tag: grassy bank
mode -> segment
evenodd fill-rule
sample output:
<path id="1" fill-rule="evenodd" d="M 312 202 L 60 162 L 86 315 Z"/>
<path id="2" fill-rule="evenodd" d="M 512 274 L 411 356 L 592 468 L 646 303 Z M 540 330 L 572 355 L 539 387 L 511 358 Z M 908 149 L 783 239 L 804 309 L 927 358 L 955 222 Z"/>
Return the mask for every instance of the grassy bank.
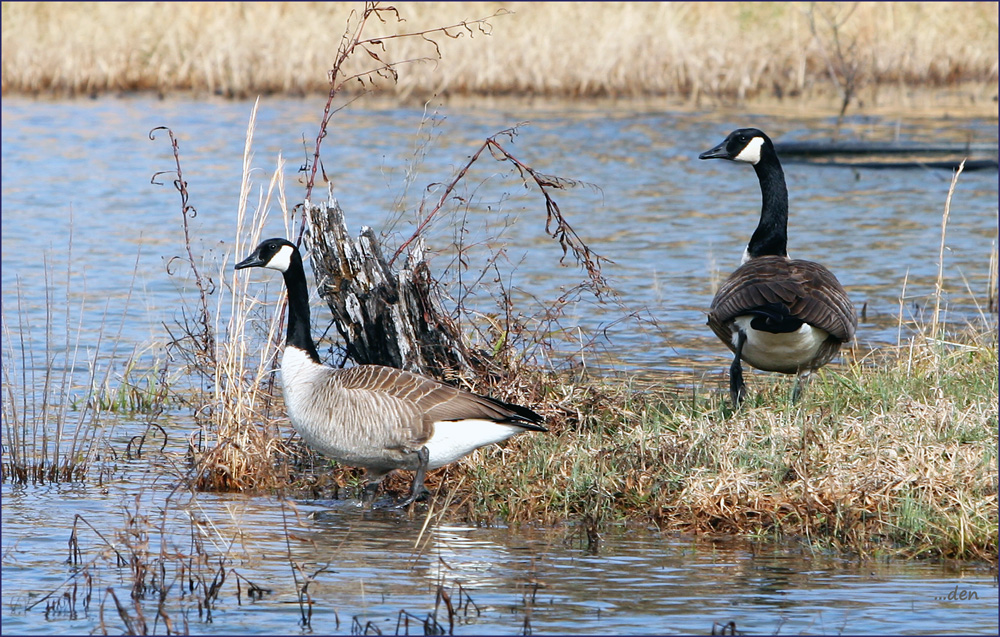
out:
<path id="1" fill-rule="evenodd" d="M 789 403 L 790 383 L 773 376 L 747 408 L 733 415 L 725 402 L 723 388 L 698 388 L 685 398 L 667 398 L 654 392 L 638 395 L 626 386 L 607 387 L 631 414 L 595 408 L 577 426 L 562 428 L 553 436 L 524 437 L 515 453 L 486 452 L 496 457 L 466 469 L 475 490 L 462 498 L 465 513 L 474 520 L 491 520 L 498 512 L 510 519 L 528 521 L 585 520 L 635 520 L 678 531 L 762 537 L 805 537 L 818 544 L 868 555 L 879 553 L 997 559 L 997 366 L 995 334 L 967 334 L 950 343 L 917 337 L 899 349 L 878 354 L 879 361 L 862 361 L 821 375 L 801 405 Z M 506 463 L 503 472 L 494 469 L 497 462 Z"/>
<path id="2" fill-rule="evenodd" d="M 843 99 L 845 89 L 868 104 L 901 87 L 953 87 L 970 82 L 979 87 L 972 93 L 988 100 L 996 96 L 998 27 L 996 5 L 989 3 L 430 3 L 397 3 L 402 23 L 392 19 L 371 26 L 373 37 L 419 31 L 488 17 L 488 22 L 451 29 L 454 38 L 434 35 L 434 43 L 418 38 L 385 41 L 372 52 L 399 60 L 428 60 L 407 66 L 396 83 L 385 82 L 385 90 L 393 96 L 423 98 L 432 95 L 661 96 L 686 100 L 826 96 Z M 233 96 L 327 93 L 327 75 L 355 3 L 4 3 L 2 9 L 2 93 L 86 95 L 125 91 L 192 91 Z"/>
<path id="3" fill-rule="evenodd" d="M 483 448 L 468 459 L 430 475 L 427 484 L 438 495 L 434 509 L 445 519 L 482 524 L 508 523 L 575 524 L 595 538 L 608 523 L 636 522 L 672 531 L 763 539 L 801 538 L 817 546 L 869 557 L 881 555 L 997 560 L 997 343 L 995 329 L 979 332 L 970 328 L 935 340 L 919 333 L 906 342 L 818 374 L 800 404 L 790 403 L 791 379 L 761 373 L 752 381 L 759 390 L 739 413 L 731 413 L 722 376 L 717 387 L 698 386 L 682 396 L 673 387 L 637 388 L 623 378 L 538 380 L 554 431 L 548 435 L 522 436 L 502 447 Z M 359 471 L 341 468 L 328 472 L 320 461 L 318 473 L 299 473 L 298 483 L 314 494 L 354 496 Z M 409 473 L 391 476 L 386 486 L 402 495 L 408 487 Z M 555 405 L 574 405 L 575 413 L 558 412 Z"/>
<path id="4" fill-rule="evenodd" d="M 755 392 L 736 414 L 729 405 L 724 362 L 711 383 L 695 378 L 652 386 L 617 376 L 593 376 L 540 358 L 521 355 L 526 350 L 497 334 L 476 349 L 494 353 L 496 372 L 482 377 L 464 375 L 451 381 L 537 410 L 545 416 L 551 433 L 516 437 L 502 446 L 488 447 L 427 477 L 432 506 L 414 512 L 478 524 L 526 523 L 579 525 L 596 539 L 608 523 L 635 522 L 677 531 L 763 538 L 803 537 L 816 545 L 870 556 L 879 554 L 995 560 L 997 556 L 997 468 L 998 406 L 996 317 L 990 307 L 974 326 L 945 324 L 936 310 L 927 324 L 900 319 L 898 343 L 873 351 L 847 350 L 843 363 L 820 370 L 797 405 L 790 402 L 792 378 L 757 372 L 749 383 Z M 177 330 L 193 348 L 185 358 L 189 374 L 206 377 L 206 396 L 188 396 L 204 433 L 186 479 L 195 489 L 276 493 L 306 498 L 358 498 L 362 470 L 333 465 L 292 437 L 271 366 L 282 340 L 276 323 L 285 315 L 281 298 L 265 303 L 253 296 L 249 277 L 238 276 L 225 261 L 210 268 L 231 293 L 228 326 L 194 293 L 181 300 L 187 316 L 211 315 L 206 321 Z M 244 255 L 256 244 L 280 182 L 280 166 L 253 207 L 248 201 L 255 179 L 246 171 L 232 256 Z M 384 482 L 390 495 L 406 494 L 412 474 L 400 471 Z M 251 116 L 245 166 L 252 148 L 253 120 Z M 942 289 L 928 307 L 941 308 Z M 319 343 L 323 352 L 340 341 Z"/>

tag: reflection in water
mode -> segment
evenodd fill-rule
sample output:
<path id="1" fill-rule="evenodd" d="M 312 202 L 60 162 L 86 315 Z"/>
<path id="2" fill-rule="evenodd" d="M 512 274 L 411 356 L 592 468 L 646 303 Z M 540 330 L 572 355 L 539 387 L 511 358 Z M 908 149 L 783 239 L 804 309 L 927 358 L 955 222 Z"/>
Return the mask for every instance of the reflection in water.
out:
<path id="1" fill-rule="evenodd" d="M 94 591 L 112 587 L 126 599 L 132 575 L 129 566 L 116 567 L 97 531 L 126 555 L 130 546 L 148 546 L 151 564 L 155 564 L 162 541 L 172 555 L 189 555 L 195 535 L 211 557 L 205 567 L 210 576 L 216 572 L 218 556 L 225 556 L 228 576 L 220 589 L 210 625 L 198 618 L 198 592 L 181 598 L 177 562 L 167 559 L 165 573 L 171 586 L 167 611 L 176 623 L 185 617 L 192 632 L 283 634 L 298 632 L 302 615 L 296 590 L 308 580 L 312 631 L 319 633 L 350 633 L 352 625 L 377 627 L 383 634 L 394 634 L 398 622 L 409 619 L 411 632 L 429 617 L 448 628 L 449 614 L 439 590 L 451 596 L 455 634 L 515 634 L 528 624 L 535 633 L 612 634 L 708 633 L 713 625 L 732 622 L 745 633 L 808 632 L 888 633 L 953 632 L 995 634 L 997 627 L 996 579 L 981 567 L 898 562 L 855 562 L 815 553 L 797 545 L 775 546 L 683 538 L 635 527 L 607 529 L 598 554 L 590 554 L 574 529 L 480 528 L 426 522 L 422 507 L 412 515 L 394 510 L 363 511 L 352 501 L 294 503 L 273 498 L 205 493 L 194 495 L 120 482 L 107 494 L 76 487 L 16 488 L 4 483 L 3 586 L 4 633 L 92 632 L 100 621 L 97 596 L 86 613 L 45 615 L 44 604 L 26 612 L 25 607 L 63 585 L 77 571 L 64 560 L 76 511 L 89 522 L 77 535 Z M 155 615 L 156 594 L 146 596 L 147 618 Z M 966 591 L 964 601 L 947 599 L 956 588 Z M 247 596 L 250 584 L 265 592 L 254 599 Z M 124 528 L 144 531 L 145 535 L 122 534 Z M 139 525 L 125 526 L 138 513 Z M 114 613 L 104 619 L 113 627 Z"/>
<path id="2" fill-rule="evenodd" d="M 482 529 L 444 525 L 429 526 L 421 537 L 424 520 L 381 510 L 367 515 L 340 507 L 316 514 L 307 561 L 332 563 L 337 579 L 355 583 L 337 587 L 342 605 L 364 609 L 363 618 L 389 629 L 401 609 L 418 616 L 433 612 L 436 587 L 443 586 L 457 596 L 458 586 L 479 611 L 459 618 L 474 631 L 508 633 L 527 614 L 535 632 L 622 633 L 708 632 L 713 623 L 735 622 L 740 630 L 769 632 L 845 628 L 850 632 L 865 631 L 868 625 L 890 632 L 907 629 L 887 617 L 908 607 L 942 622 L 946 613 L 931 593 L 948 587 L 948 574 L 929 565 L 861 565 L 816 554 L 791 546 L 751 553 L 744 544 L 714 544 L 707 548 L 689 541 L 635 528 L 609 530 L 599 555 L 589 555 L 568 531 L 521 529 Z M 996 590 L 982 573 L 976 586 L 995 603 Z M 983 626 L 996 619 L 987 604 L 968 616 L 980 615 Z M 876 600 L 868 593 L 883 592 L 894 583 L 902 591 Z"/>

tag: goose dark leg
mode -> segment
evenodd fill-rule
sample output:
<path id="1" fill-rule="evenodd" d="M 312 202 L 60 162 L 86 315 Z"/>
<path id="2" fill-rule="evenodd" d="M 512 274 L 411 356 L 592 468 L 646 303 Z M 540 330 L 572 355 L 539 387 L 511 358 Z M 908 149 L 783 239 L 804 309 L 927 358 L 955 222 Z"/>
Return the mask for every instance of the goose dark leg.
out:
<path id="1" fill-rule="evenodd" d="M 371 509 L 380 483 L 380 481 L 369 479 L 363 488 L 362 497 L 362 507 L 365 509 Z"/>
<path id="2" fill-rule="evenodd" d="M 746 394 L 746 390 L 741 363 L 741 353 L 746 341 L 746 336 L 744 332 L 738 330 L 738 338 L 735 356 L 734 360 L 730 367 L 730 395 L 735 408 L 739 407 Z"/>
<path id="3" fill-rule="evenodd" d="M 429 461 L 429 451 L 427 447 L 423 447 L 417 452 L 418 458 L 418 466 L 413 481 L 411 493 L 407 499 L 396 505 L 396 508 L 405 508 L 415 501 L 427 495 L 428 493 L 424 486 L 424 479 Z"/>
<path id="4" fill-rule="evenodd" d="M 810 378 L 811 371 L 807 370 L 799 373 L 793 390 L 792 399 L 793 404 L 798 402 Z"/>

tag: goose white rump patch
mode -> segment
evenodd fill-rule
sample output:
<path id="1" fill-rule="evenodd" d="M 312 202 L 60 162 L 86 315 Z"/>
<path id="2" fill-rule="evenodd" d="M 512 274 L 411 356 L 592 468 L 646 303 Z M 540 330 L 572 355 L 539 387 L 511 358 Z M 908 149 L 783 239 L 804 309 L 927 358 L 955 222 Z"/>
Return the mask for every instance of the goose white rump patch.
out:
<path id="1" fill-rule="evenodd" d="M 439 421 L 434 423 L 434 434 L 425 444 L 429 452 L 428 469 L 434 469 L 446 465 L 463 457 L 478 448 L 490 444 L 501 442 L 518 433 L 526 431 L 522 427 L 485 420 L 464 420 L 462 421 Z"/>
<path id="2" fill-rule="evenodd" d="M 802 368 L 812 361 L 829 335 L 827 331 L 805 323 L 795 332 L 781 333 L 777 334 L 753 329 L 751 323 L 753 317 L 746 315 L 735 318 L 733 322 L 739 330 L 746 334 L 747 338 L 742 351 L 742 357 L 753 366 L 764 371 L 775 371 L 787 373 Z M 733 343 L 735 347 L 738 342 L 738 330 L 733 330 Z"/>

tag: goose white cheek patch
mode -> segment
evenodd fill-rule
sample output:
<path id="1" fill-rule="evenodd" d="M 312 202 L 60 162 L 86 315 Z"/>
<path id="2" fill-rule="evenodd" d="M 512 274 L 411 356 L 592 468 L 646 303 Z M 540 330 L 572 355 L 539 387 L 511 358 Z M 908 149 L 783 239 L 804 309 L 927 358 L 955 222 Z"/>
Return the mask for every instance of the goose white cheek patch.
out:
<path id="1" fill-rule="evenodd" d="M 291 246 L 285 245 L 280 248 L 280 249 L 267 263 L 264 267 L 277 270 L 282 272 L 286 272 L 290 266 L 291 258 L 294 250 Z"/>
<path id="2" fill-rule="evenodd" d="M 734 159 L 734 161 L 739 161 L 753 164 L 757 164 L 760 160 L 761 156 L 761 150 L 764 140 L 760 137 L 753 137 L 746 146 Z"/>

